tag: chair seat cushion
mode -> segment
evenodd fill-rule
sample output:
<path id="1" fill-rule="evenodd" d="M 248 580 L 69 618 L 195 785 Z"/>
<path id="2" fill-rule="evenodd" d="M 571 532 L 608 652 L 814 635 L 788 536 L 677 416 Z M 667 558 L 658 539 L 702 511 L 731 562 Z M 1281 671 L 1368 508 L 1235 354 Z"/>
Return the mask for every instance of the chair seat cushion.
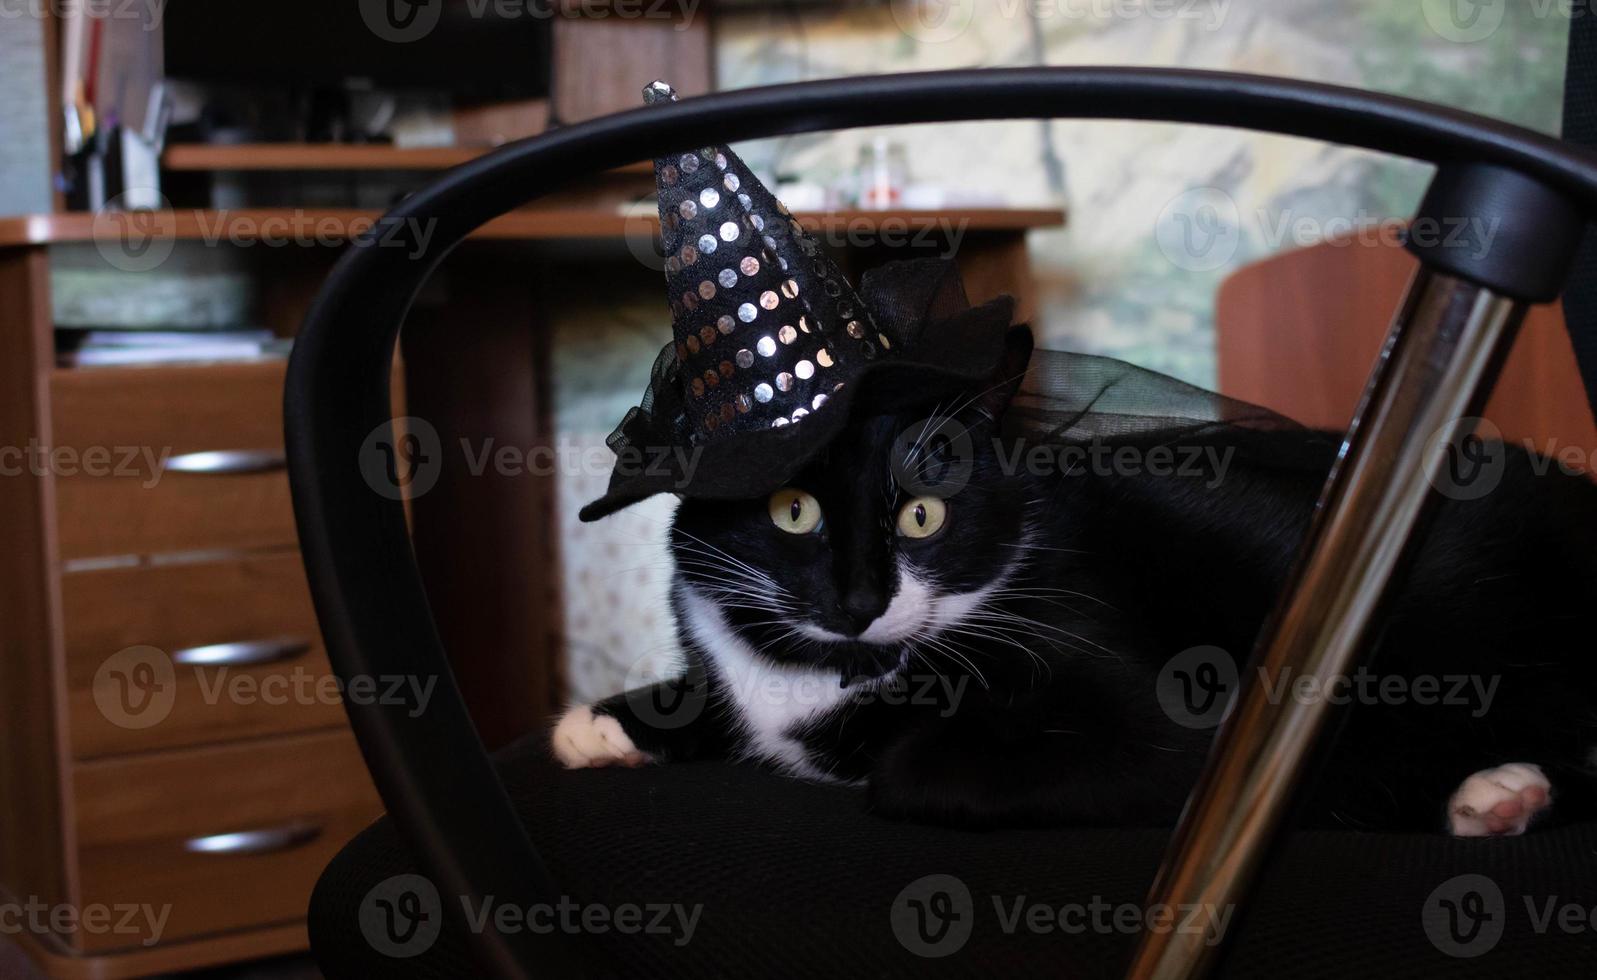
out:
<path id="1" fill-rule="evenodd" d="M 787 779 L 751 765 L 708 763 L 566 772 L 548 759 L 541 736 L 513 746 L 497 756 L 505 786 L 568 901 L 564 909 L 514 911 L 540 928 L 582 927 L 620 975 L 659 977 L 1119 976 L 1144 927 L 1234 931 L 1222 976 L 1265 978 L 1471 976 L 1597 977 L 1597 823 L 1555 827 L 1504 840 L 1455 840 L 1442 836 L 1303 831 L 1289 836 L 1244 917 L 1201 909 L 1146 916 L 1143 903 L 1168 835 L 1158 830 L 1075 829 L 968 832 L 887 822 L 865 813 L 860 791 Z M 386 819 L 360 834 L 328 866 L 311 901 L 310 930 L 316 957 L 329 978 L 477 976 L 460 934 L 381 933 L 372 901 L 412 887 L 418 868 Z"/>

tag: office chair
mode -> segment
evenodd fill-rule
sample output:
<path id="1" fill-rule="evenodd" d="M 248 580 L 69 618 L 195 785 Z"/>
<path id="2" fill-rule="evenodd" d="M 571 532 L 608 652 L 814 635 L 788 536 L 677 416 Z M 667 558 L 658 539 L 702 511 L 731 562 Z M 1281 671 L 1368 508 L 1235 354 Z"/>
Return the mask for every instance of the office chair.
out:
<path id="1" fill-rule="evenodd" d="M 517 143 L 451 171 L 402 203 L 342 257 L 308 316 L 290 363 L 285 406 L 289 465 L 301 543 L 330 658 L 340 677 L 404 674 L 437 679 L 426 712 L 398 703 L 350 704 L 349 717 L 390 815 L 350 843 L 323 875 L 309 911 L 313 950 L 329 977 L 776 976 L 1027 975 L 1190 977 L 1221 968 L 1227 976 L 1592 975 L 1597 942 L 1540 917 L 1545 902 L 1597 906 L 1597 823 L 1486 841 L 1390 834 L 1281 831 L 1305 764 L 1330 730 L 1328 704 L 1273 703 L 1261 684 L 1243 684 L 1177 831 L 1064 828 L 978 834 L 880 821 L 862 812 L 854 790 L 799 782 L 735 763 L 566 773 L 549 761 L 541 732 L 491 758 L 475 734 L 436 632 L 406 534 L 403 504 L 374 494 L 359 469 L 363 441 L 389 423 L 389 365 L 401 319 L 431 270 L 474 228 L 576 176 L 710 143 L 866 125 L 1041 117 L 1132 119 L 1240 127 L 1366 147 L 1436 163 L 1437 173 L 1415 216 L 1416 227 L 1466 216 L 1497 230 L 1493 249 L 1456 248 L 1439 236 L 1413 236 L 1407 246 L 1421 260 L 1326 488 L 1302 556 L 1254 657 L 1261 668 L 1329 678 L 1355 670 L 1381 596 L 1432 503 L 1430 435 L 1481 406 L 1527 305 L 1557 299 L 1597 202 L 1597 155 L 1527 130 L 1445 108 L 1346 88 L 1249 75 L 1153 69 L 1018 68 L 850 78 L 736 91 L 599 118 Z M 1198 914 L 1194 930 L 1092 922 L 1093 908 L 1147 907 L 1152 902 Z M 1073 912 L 1042 933 L 1009 918 L 1034 906 Z M 696 925 L 649 930 L 635 924 L 676 908 L 699 911 Z M 599 910 L 586 926 L 559 928 L 560 909 Z M 393 243 L 417 226 L 433 228 L 431 241 Z M 481 921 L 484 911 L 523 910 L 519 921 Z"/>

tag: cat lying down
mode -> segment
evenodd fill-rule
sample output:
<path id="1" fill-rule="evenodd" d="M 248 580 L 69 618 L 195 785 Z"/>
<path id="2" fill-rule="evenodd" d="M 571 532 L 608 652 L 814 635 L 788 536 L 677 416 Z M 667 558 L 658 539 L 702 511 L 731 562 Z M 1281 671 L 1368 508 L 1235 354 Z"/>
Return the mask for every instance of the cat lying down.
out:
<path id="1" fill-rule="evenodd" d="M 669 534 L 676 565 L 672 596 L 684 662 L 682 678 L 567 711 L 553 731 L 553 753 L 571 769 L 726 757 L 758 759 L 796 777 L 865 785 L 868 808 L 884 817 L 969 827 L 1173 824 L 1197 776 L 1220 714 L 1181 702 L 1215 677 L 1236 678 L 1281 587 L 1338 446 L 1336 437 L 1298 428 L 1209 427 L 1108 437 L 1072 453 L 1030 452 L 1003 422 L 1030 353 L 1029 334 L 1019 331 L 999 382 L 964 399 L 855 420 L 820 458 L 772 495 L 737 502 L 685 499 Z M 1382 618 L 1378 646 L 1362 675 L 1314 689 L 1293 678 L 1255 678 L 1281 697 L 1338 697 L 1336 750 L 1308 777 L 1303 823 L 1365 829 L 1431 829 L 1468 837 L 1519 834 L 1534 823 L 1594 816 L 1597 675 L 1584 620 L 1597 593 L 1597 486 L 1528 452 L 1499 446 L 1492 490 L 1444 498 Z M 921 477 L 942 466 L 942 490 L 926 493 Z"/>

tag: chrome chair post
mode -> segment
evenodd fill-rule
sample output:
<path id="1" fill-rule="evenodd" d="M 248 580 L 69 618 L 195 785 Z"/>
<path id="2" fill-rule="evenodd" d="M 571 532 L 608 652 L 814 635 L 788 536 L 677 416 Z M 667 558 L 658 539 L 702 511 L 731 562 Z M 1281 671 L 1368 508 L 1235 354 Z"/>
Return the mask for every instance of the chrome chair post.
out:
<path id="1" fill-rule="evenodd" d="M 1480 411 L 1528 305 L 1466 280 L 1421 267 L 1410 284 L 1321 499 L 1304 550 L 1216 740 L 1202 779 L 1191 797 L 1153 888 L 1149 904 L 1233 910 L 1240 907 L 1292 800 L 1293 791 L 1332 707 L 1323 699 L 1272 698 L 1270 678 L 1311 676 L 1323 684 L 1354 669 L 1379 603 L 1427 509 L 1457 422 Z M 1144 935 L 1128 975 L 1135 980 L 1171 980 L 1204 976 L 1214 964 L 1221 945 L 1211 939 L 1174 930 Z"/>

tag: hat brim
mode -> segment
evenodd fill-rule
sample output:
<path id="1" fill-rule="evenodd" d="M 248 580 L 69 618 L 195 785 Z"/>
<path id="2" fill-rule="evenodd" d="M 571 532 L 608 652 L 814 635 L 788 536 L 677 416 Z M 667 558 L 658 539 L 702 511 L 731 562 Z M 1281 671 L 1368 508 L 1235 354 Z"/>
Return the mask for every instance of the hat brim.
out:
<path id="1" fill-rule="evenodd" d="M 869 362 L 853 373 L 823 406 L 798 423 L 778 428 L 751 430 L 691 447 L 682 447 L 680 436 L 667 419 L 641 417 L 623 457 L 618 460 L 605 495 L 581 508 L 578 517 L 590 523 L 661 492 L 712 500 L 758 499 L 786 486 L 794 476 L 821 455 L 853 419 L 892 413 L 927 404 L 990 382 L 1003 363 L 1015 305 L 1011 297 L 1002 296 L 929 325 L 898 356 Z"/>

